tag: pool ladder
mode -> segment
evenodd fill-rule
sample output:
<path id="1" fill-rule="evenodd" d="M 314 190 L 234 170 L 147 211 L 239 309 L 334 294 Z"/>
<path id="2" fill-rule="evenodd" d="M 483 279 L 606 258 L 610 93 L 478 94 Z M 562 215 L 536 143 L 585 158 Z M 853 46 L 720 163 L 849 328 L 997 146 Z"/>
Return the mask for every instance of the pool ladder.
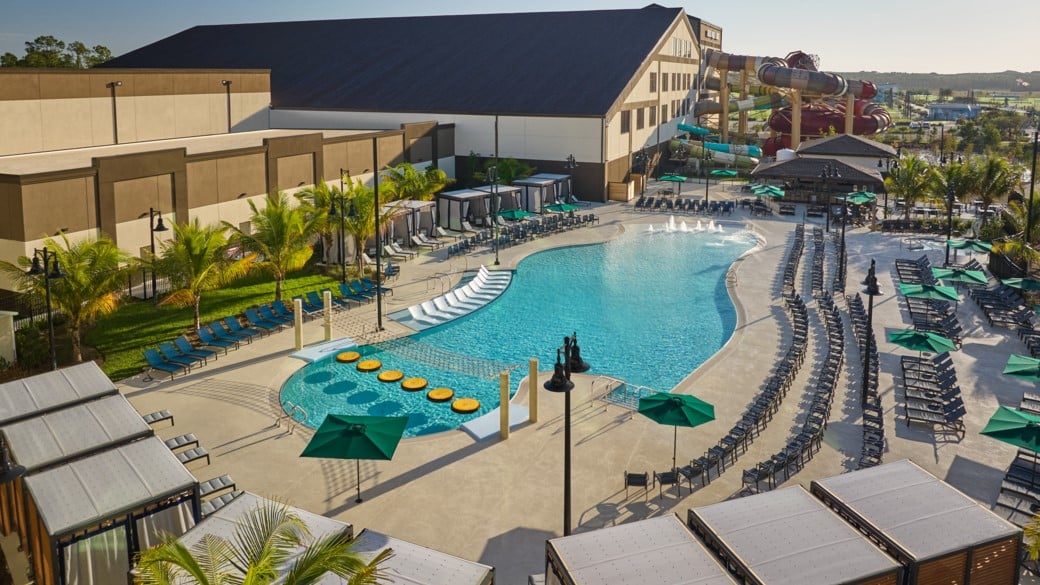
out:
<path id="1" fill-rule="evenodd" d="M 287 430 L 288 434 L 292 434 L 295 425 L 307 420 L 309 416 L 304 408 L 289 401 L 286 401 L 285 406 L 288 407 L 285 413 L 277 417 L 274 426 L 279 427 L 282 419 L 288 419 L 287 423 Z M 303 415 L 303 419 L 298 419 L 293 416 L 295 413 L 299 413 Z"/>

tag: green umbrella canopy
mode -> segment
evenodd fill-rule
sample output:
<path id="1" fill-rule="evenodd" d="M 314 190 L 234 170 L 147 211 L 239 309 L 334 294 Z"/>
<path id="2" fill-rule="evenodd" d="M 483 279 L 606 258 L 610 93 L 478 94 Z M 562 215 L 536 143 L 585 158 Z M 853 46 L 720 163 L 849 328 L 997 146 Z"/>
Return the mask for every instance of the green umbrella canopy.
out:
<path id="1" fill-rule="evenodd" d="M 678 175 L 664 175 L 659 178 L 660 181 L 677 182 L 684 182 L 688 179 L 686 176 Z"/>
<path id="2" fill-rule="evenodd" d="M 531 212 L 525 210 L 519 209 L 510 209 L 506 210 L 503 210 L 498 213 L 498 216 L 511 220 L 517 220 L 522 219 L 529 216 L 536 215 Z"/>
<path id="3" fill-rule="evenodd" d="M 947 242 L 951 248 L 958 249 L 966 249 L 972 252 L 990 252 L 992 248 L 992 244 L 978 240 L 972 239 L 966 239 L 960 240 L 950 239 Z"/>
<path id="4" fill-rule="evenodd" d="M 859 205 L 875 202 L 877 197 L 873 192 L 864 192 L 856 192 L 850 193 L 844 196 L 834 198 L 839 201 L 842 201 L 847 199 L 848 203 Z"/>
<path id="5" fill-rule="evenodd" d="M 751 188 L 752 193 L 758 196 L 778 197 L 782 197 L 786 194 L 781 188 L 770 185 L 757 185 Z"/>
<path id="6" fill-rule="evenodd" d="M 984 272 L 959 268 L 944 268 L 932 267 L 931 270 L 933 275 L 936 279 L 950 281 L 984 285 L 988 283 L 988 279 Z"/>
<path id="7" fill-rule="evenodd" d="M 1010 287 L 1031 291 L 1040 290 L 1040 280 L 1029 278 L 1008 278 L 1002 280 L 1002 283 Z"/>
<path id="8" fill-rule="evenodd" d="M 714 406 L 691 395 L 675 394 L 660 392 L 639 398 L 638 409 L 639 413 L 658 423 L 673 426 L 673 471 L 676 465 L 677 431 L 677 426 L 695 427 L 715 419 Z"/>
<path id="9" fill-rule="evenodd" d="M 1040 417 L 1018 410 L 1004 406 L 1000 406 L 987 423 L 981 434 L 995 438 L 1003 442 L 1035 452 L 1040 452 Z"/>
<path id="10" fill-rule="evenodd" d="M 1040 360 L 1027 356 L 1012 354 L 1009 358 L 1007 363 L 1002 373 L 1008 375 L 1034 381 L 1040 382 Z"/>
<path id="11" fill-rule="evenodd" d="M 735 177 L 739 174 L 735 170 L 723 169 L 715 169 L 717 170 L 712 170 L 710 174 L 713 176 L 722 177 Z"/>
<path id="12" fill-rule="evenodd" d="M 301 454 L 302 457 L 341 459 L 391 460 L 403 433 L 409 417 L 358 416 L 335 414 L 329 414 L 315 432 L 313 437 Z"/>
<path id="13" fill-rule="evenodd" d="M 956 350 L 956 344 L 946 337 L 925 331 L 920 331 L 909 329 L 889 332 L 888 337 L 888 341 L 906 349 L 920 352 L 943 353 Z"/>
<path id="14" fill-rule="evenodd" d="M 957 292 L 953 287 L 938 285 L 900 283 L 900 293 L 908 297 L 938 300 L 943 300 L 959 302 L 960 298 Z"/>
<path id="15" fill-rule="evenodd" d="M 560 213 L 579 210 L 580 207 L 572 204 L 564 203 L 557 203 L 544 206 L 544 209 L 553 212 Z"/>

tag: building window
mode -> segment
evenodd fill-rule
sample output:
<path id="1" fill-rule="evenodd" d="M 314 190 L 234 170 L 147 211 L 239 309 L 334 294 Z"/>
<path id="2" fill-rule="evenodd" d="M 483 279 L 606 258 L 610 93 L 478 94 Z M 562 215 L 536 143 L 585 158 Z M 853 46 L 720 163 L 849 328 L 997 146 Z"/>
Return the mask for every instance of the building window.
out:
<path id="1" fill-rule="evenodd" d="M 631 110 L 626 110 L 621 112 L 620 125 L 620 132 L 623 134 L 629 133 L 631 128 Z"/>
<path id="2" fill-rule="evenodd" d="M 643 129 L 645 125 L 645 121 L 644 108 L 640 108 L 636 110 L 636 126 L 637 130 Z"/>
<path id="3" fill-rule="evenodd" d="M 657 76 L 656 72 L 650 72 L 650 93 L 657 93 Z"/>
<path id="4" fill-rule="evenodd" d="M 678 104 L 679 104 L 678 100 L 672 100 L 671 106 L 672 114 L 673 112 L 673 117 L 677 118 L 680 114 L 679 108 Z"/>
<path id="5" fill-rule="evenodd" d="M 661 80 L 662 88 L 662 92 L 669 92 L 669 82 L 668 84 L 669 78 L 668 73 L 663 73 Z"/>
<path id="6" fill-rule="evenodd" d="M 679 78 L 679 77 L 678 73 L 674 72 L 670 75 L 672 75 L 672 85 L 673 89 L 678 90 L 680 89 Z"/>
<path id="7" fill-rule="evenodd" d="M 661 119 L 663 122 L 668 120 L 668 105 L 666 104 L 662 104 L 661 107 Z"/>
<path id="8" fill-rule="evenodd" d="M 649 120 L 649 125 L 654 128 L 657 124 L 657 111 L 656 107 L 652 106 L 648 108 Z"/>

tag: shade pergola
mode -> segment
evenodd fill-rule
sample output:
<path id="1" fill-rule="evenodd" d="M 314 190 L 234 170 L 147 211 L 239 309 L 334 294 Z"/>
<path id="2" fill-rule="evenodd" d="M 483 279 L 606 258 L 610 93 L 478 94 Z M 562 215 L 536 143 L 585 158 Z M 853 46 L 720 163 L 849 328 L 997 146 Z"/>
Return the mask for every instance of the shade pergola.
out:
<path id="1" fill-rule="evenodd" d="M 425 229 L 429 233 L 434 226 L 433 212 L 437 201 L 398 200 L 382 205 L 383 213 L 389 213 L 387 230 L 390 237 L 402 237 L 398 230 L 404 231 L 406 239 L 418 234 L 420 230 Z"/>
<path id="2" fill-rule="evenodd" d="M 453 231 L 463 231 L 461 222 L 470 218 L 479 220 L 487 216 L 490 210 L 490 196 L 489 192 L 472 189 L 459 190 L 439 193 L 436 197 L 437 215 L 437 225 Z"/>
<path id="3" fill-rule="evenodd" d="M 103 396 L 117 393 L 115 386 L 93 361 L 1 384 L 0 385 L 0 425 L 6 425 L 28 417 L 36 416 L 55 410 Z"/>

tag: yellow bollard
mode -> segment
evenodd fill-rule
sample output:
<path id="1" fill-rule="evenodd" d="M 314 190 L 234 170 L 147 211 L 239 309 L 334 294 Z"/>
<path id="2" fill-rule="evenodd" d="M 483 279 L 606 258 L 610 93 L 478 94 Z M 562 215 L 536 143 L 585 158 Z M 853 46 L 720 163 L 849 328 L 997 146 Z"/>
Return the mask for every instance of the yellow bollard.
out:
<path id="1" fill-rule="evenodd" d="M 532 357 L 529 361 L 529 421 L 532 423 L 538 423 L 538 359 Z"/>
<path id="2" fill-rule="evenodd" d="M 332 325 L 331 321 L 332 305 L 331 291 L 327 290 L 323 292 L 324 318 L 324 341 L 331 341 L 332 337 Z"/>
<path id="3" fill-rule="evenodd" d="M 293 302 L 295 339 L 295 348 L 297 351 L 301 350 L 303 346 L 302 337 L 303 315 L 302 299 L 294 299 Z"/>
<path id="4" fill-rule="evenodd" d="M 509 396 L 510 378 L 508 370 L 500 372 L 500 436 L 503 440 L 508 439 L 510 429 L 509 418 Z"/>

